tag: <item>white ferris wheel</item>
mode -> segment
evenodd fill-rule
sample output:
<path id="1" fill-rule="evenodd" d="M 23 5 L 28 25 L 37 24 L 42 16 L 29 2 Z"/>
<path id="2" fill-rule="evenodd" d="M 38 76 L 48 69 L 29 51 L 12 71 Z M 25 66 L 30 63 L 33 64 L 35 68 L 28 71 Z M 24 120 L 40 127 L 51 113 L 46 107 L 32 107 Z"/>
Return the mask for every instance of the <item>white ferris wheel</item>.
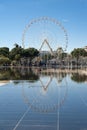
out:
<path id="1" fill-rule="evenodd" d="M 57 50 L 58 48 L 62 48 L 64 52 L 65 51 L 67 50 L 68 42 L 68 37 L 67 32 L 63 25 L 57 20 L 49 17 L 41 17 L 36 19 L 31 20 L 27 26 L 25 28 L 23 32 L 22 39 L 22 46 L 25 48 L 33 47 L 39 50 L 40 51 L 50 51 L 50 52 L 53 56 L 53 52 Z"/>

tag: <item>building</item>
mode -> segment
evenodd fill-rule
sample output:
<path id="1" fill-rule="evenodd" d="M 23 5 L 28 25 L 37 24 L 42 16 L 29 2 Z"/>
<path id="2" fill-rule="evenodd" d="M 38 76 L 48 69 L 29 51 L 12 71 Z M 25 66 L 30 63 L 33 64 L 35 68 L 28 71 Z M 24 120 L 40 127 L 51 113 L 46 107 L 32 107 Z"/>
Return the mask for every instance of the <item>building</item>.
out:
<path id="1" fill-rule="evenodd" d="M 87 53 L 87 46 L 85 46 L 84 49 Z"/>

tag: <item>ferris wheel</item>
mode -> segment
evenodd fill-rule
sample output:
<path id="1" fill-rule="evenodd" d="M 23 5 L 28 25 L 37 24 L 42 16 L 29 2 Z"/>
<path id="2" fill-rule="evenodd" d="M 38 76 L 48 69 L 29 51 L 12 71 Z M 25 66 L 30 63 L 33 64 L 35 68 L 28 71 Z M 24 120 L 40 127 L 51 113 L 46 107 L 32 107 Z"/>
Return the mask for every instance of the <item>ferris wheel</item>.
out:
<path id="1" fill-rule="evenodd" d="M 43 50 L 47 51 L 46 50 L 48 51 L 48 49 L 51 53 L 52 55 L 54 50 L 55 51 L 60 47 L 65 51 L 67 50 L 68 42 L 68 37 L 67 32 L 63 25 L 57 20 L 49 17 L 41 17 L 36 19 L 31 20 L 27 26 L 25 28 L 22 35 L 22 44 L 23 48 L 26 48 L 33 47 L 39 50 L 39 51 Z"/>

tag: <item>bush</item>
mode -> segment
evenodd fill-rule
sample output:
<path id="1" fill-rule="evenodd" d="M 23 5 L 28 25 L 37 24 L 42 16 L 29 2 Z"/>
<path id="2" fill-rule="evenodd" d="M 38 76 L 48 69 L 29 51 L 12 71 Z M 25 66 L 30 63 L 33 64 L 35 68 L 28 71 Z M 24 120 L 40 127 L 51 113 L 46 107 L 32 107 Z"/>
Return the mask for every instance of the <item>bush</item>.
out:
<path id="1" fill-rule="evenodd" d="M 8 57 L 0 56 L 0 65 L 7 66 L 11 64 L 11 62 L 9 58 Z"/>

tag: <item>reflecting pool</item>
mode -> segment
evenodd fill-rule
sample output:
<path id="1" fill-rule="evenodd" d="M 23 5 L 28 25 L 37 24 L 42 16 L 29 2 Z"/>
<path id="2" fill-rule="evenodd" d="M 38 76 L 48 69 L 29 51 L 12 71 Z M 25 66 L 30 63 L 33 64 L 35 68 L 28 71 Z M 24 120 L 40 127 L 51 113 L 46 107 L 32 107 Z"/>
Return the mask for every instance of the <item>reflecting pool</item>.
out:
<path id="1" fill-rule="evenodd" d="M 4 68 L 0 69 L 0 130 L 87 130 L 87 80 L 86 69 L 85 71 L 77 70 L 65 70 L 38 68 L 37 69 L 33 68 Z"/>

